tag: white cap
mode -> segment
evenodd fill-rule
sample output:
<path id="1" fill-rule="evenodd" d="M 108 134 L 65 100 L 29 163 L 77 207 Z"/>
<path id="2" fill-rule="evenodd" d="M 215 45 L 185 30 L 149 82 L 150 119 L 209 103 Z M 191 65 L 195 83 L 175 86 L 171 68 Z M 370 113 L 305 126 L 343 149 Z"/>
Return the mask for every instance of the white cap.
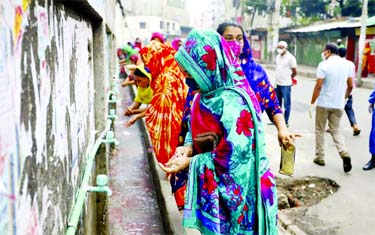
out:
<path id="1" fill-rule="evenodd" d="M 343 41 L 339 38 L 338 40 L 337 38 L 337 43 L 341 42 Z"/>
<path id="2" fill-rule="evenodd" d="M 284 41 L 279 41 L 278 44 L 278 46 L 283 46 L 281 47 L 287 48 L 288 44 Z"/>

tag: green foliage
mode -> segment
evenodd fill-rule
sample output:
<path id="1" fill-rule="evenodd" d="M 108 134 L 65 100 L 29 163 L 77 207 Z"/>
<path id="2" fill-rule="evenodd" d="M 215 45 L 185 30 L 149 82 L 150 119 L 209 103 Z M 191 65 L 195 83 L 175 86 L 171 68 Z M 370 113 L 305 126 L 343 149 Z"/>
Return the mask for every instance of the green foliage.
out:
<path id="1" fill-rule="evenodd" d="M 294 23 L 300 25 L 309 24 L 313 22 L 341 16 L 350 17 L 357 17 L 361 16 L 362 6 L 362 0 L 335 0 L 339 4 L 333 8 L 331 5 L 331 0 L 282 0 L 281 11 L 280 11 L 282 16 L 291 17 Z M 371 16 L 375 15 L 375 0 L 368 0 L 368 15 Z"/>
<path id="2" fill-rule="evenodd" d="M 267 12 L 268 8 L 267 0 L 246 0 L 242 3 L 244 3 L 245 12 L 248 14 L 252 15 L 253 13 L 262 14 Z"/>
<path id="3" fill-rule="evenodd" d="M 361 15 L 361 8 L 362 6 L 361 1 L 355 0 L 345 0 L 343 4 L 342 11 L 342 16 L 348 16 L 357 17 Z"/>

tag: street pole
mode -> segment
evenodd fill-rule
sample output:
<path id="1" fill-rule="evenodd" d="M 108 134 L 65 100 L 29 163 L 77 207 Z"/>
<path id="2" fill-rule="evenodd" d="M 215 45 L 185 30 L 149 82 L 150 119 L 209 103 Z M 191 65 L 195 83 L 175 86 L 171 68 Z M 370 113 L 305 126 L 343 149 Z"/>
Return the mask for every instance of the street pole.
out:
<path id="1" fill-rule="evenodd" d="M 272 53 L 272 58 L 274 58 L 274 54 L 276 48 L 279 40 L 279 35 L 280 17 L 280 12 L 281 0 L 275 0 L 275 9 L 273 19 L 273 24 L 272 22 L 273 28 L 273 36 Z"/>
<path id="2" fill-rule="evenodd" d="M 273 62 L 275 47 L 276 49 L 279 38 L 279 25 L 281 0 L 269 0 L 267 1 L 268 11 L 268 20 L 267 41 L 267 46 L 268 56 L 267 60 L 269 65 L 272 61 Z"/>
<path id="3" fill-rule="evenodd" d="M 273 4 L 272 0 L 267 0 L 267 4 L 268 10 L 267 8 L 268 14 L 268 20 L 267 37 L 267 64 L 270 64 L 272 61 L 272 52 L 273 34 L 273 27 L 272 23 L 273 13 Z"/>
<path id="4" fill-rule="evenodd" d="M 361 87 L 363 83 L 362 80 L 362 62 L 364 49 L 365 45 L 366 33 L 366 27 L 368 15 L 368 0 L 362 0 L 362 9 L 361 24 L 359 41 L 358 49 L 359 47 L 358 54 L 358 64 L 356 84 L 357 87 Z"/>

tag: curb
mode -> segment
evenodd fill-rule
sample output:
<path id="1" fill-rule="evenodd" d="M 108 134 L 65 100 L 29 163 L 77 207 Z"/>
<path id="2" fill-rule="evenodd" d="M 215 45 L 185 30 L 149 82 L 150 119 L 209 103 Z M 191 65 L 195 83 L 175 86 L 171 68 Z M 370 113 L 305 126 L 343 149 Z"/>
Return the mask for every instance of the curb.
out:
<path id="1" fill-rule="evenodd" d="M 151 169 L 155 186 L 159 204 L 159 208 L 161 212 L 164 228 L 167 235 L 171 234 L 176 235 L 184 235 L 186 234 L 182 225 L 182 217 L 175 202 L 175 200 L 171 192 L 170 183 L 166 177 L 166 173 L 161 170 L 157 163 L 156 157 L 154 153 L 150 151 L 147 151 L 148 160 L 150 164 L 150 169 Z M 144 136 L 145 142 L 147 149 L 152 148 L 151 140 L 149 134 L 147 130 L 146 124 L 144 118 L 142 121 L 141 128 Z"/>
<path id="2" fill-rule="evenodd" d="M 139 123 L 140 128 L 143 135 L 144 141 L 147 151 L 147 156 L 150 168 L 152 175 L 153 182 L 155 187 L 160 213 L 161 213 L 163 226 L 166 233 L 166 235 L 186 235 L 185 231 L 182 225 L 182 217 L 175 202 L 175 200 L 171 192 L 170 184 L 166 176 L 165 172 L 162 171 L 158 165 L 155 154 L 151 151 L 147 150 L 152 147 L 152 143 L 149 134 L 147 130 L 146 123 L 144 118 L 142 118 Z M 133 94 L 136 94 L 136 86 L 128 86 Z"/>
<path id="3" fill-rule="evenodd" d="M 279 210 L 278 213 L 278 221 L 283 229 L 285 229 L 288 234 L 295 235 L 309 235 L 303 231 L 289 219 L 285 213 Z"/>
<path id="4" fill-rule="evenodd" d="M 162 171 L 158 165 L 155 154 L 151 151 L 147 151 L 147 155 L 151 171 L 153 176 L 153 180 L 156 190 L 160 212 L 161 212 L 163 224 L 166 234 L 167 235 L 187 235 L 186 231 L 182 225 L 182 217 L 175 202 L 175 200 L 171 192 L 170 182 L 167 180 L 165 172 Z M 283 212 L 279 210 L 278 213 L 278 223 L 281 227 L 281 229 L 285 230 L 283 234 L 288 235 L 308 235 L 304 232 L 294 224 L 292 222 Z M 142 118 L 140 123 L 140 127 L 143 135 L 146 147 L 148 149 L 152 147 L 151 139 L 147 130 L 146 123 L 144 118 Z M 130 86 L 133 94 L 136 94 L 136 89 L 134 86 Z"/>

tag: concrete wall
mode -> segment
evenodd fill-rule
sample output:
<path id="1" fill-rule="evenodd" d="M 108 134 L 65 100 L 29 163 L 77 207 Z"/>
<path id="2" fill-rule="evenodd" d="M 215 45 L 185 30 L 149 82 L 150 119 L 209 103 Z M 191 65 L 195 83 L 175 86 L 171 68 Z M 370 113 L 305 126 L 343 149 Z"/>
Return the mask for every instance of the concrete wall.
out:
<path id="1" fill-rule="evenodd" d="M 95 141 L 96 130 L 100 131 L 104 126 L 107 111 L 106 102 L 109 80 L 114 71 L 115 49 L 115 38 L 113 32 L 115 17 L 104 17 L 105 12 L 115 12 L 116 0 L 106 1 L 106 7 L 100 0 L 82 1 L 74 5 L 68 1 L 38 0 L 9 0 L 0 2 L 0 176 L 0 234 L 64 234 L 72 207 L 82 178 L 86 155 Z M 95 234 L 95 228 L 88 232 L 81 226 L 81 234 Z M 92 213 L 90 207 L 86 204 L 85 215 Z"/>

